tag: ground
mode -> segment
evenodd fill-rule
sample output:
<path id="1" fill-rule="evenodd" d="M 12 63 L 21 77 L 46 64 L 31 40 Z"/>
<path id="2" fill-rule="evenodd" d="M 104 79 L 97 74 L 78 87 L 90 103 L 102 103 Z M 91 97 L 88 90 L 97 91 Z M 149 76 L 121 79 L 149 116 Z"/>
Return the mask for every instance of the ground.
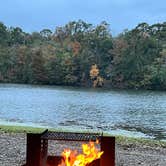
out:
<path id="1" fill-rule="evenodd" d="M 166 146 L 165 144 L 161 145 L 160 144 L 152 145 L 144 143 L 137 143 L 130 141 L 132 142 L 117 141 L 116 144 L 116 166 L 166 166 Z M 0 166 L 20 166 L 25 163 L 26 151 L 26 134 L 24 133 L 18 133 L 0 132 Z M 70 146 L 72 145 L 68 145 L 64 142 L 50 142 L 49 145 L 49 153 L 53 154 L 61 152 L 65 146 Z M 76 147 L 79 145 L 75 145 Z"/>

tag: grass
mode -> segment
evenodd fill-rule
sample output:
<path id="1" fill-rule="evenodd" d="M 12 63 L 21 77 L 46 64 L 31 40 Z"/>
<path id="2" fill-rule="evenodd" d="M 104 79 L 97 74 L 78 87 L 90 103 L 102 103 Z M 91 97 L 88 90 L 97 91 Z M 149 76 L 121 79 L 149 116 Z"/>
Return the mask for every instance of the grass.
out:
<path id="1" fill-rule="evenodd" d="M 116 141 L 118 144 L 125 145 L 129 145 L 127 146 L 134 145 L 144 145 L 153 147 L 158 146 L 158 147 L 162 147 L 166 148 L 166 142 L 164 141 L 153 140 L 151 139 L 136 138 L 121 136 L 114 136 L 116 137 Z M 8 133 L 40 133 L 44 131 L 45 131 L 46 128 L 33 127 L 19 126 L 14 126 L 0 125 L 0 133 L 5 133 L 3 132 Z M 64 130 L 51 128 L 51 129 L 48 130 L 52 131 L 66 131 L 68 130 Z M 112 136 L 106 133 L 103 134 L 106 136 Z"/>
<path id="2" fill-rule="evenodd" d="M 33 127 L 19 126 L 12 126 L 4 125 L 0 125 L 0 133 L 4 132 L 13 133 L 40 133 L 44 131 L 45 129 L 44 128 L 40 128 L 36 127 L 37 128 Z"/>
<path id="3" fill-rule="evenodd" d="M 166 141 L 155 140 L 151 139 L 139 138 L 128 137 L 122 136 L 116 136 L 116 139 L 117 143 L 121 144 L 122 145 L 133 145 L 131 144 L 136 145 L 141 145 L 141 146 L 143 145 L 153 147 L 162 147 L 166 148 Z"/>

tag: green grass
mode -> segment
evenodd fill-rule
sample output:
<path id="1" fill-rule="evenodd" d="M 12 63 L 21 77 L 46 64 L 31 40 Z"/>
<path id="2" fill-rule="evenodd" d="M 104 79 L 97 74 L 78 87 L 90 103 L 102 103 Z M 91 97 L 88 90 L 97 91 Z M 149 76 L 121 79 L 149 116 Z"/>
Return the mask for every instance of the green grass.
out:
<path id="1" fill-rule="evenodd" d="M 116 136 L 116 139 L 117 143 L 118 143 L 122 145 L 133 145 L 131 144 L 136 145 L 144 145 L 154 147 L 158 146 L 156 147 L 162 147 L 166 148 L 166 141 L 155 140 L 151 139 L 139 138 L 128 137 L 122 136 Z"/>
<path id="2" fill-rule="evenodd" d="M 0 125 L 0 134 L 2 132 L 17 133 L 39 133 L 44 131 L 45 129 L 44 128 L 40 128 L 36 127 L 37 128 L 33 127 L 19 126 L 12 126 L 4 125 Z"/>
<path id="3" fill-rule="evenodd" d="M 150 139 L 136 138 L 121 136 L 116 136 L 116 141 L 118 144 L 125 145 L 129 145 L 127 146 L 134 145 L 144 145 L 153 147 L 156 146 L 162 147 L 166 148 L 166 142 L 164 141 L 159 141 Z M 0 125 L 0 133 L 4 132 L 9 133 L 40 133 L 44 131 L 45 131 L 46 128 L 31 127 L 21 126 L 14 126 Z M 66 131 L 68 130 L 57 129 L 51 128 L 48 130 L 53 131 Z M 106 136 L 112 136 L 106 133 L 103 134 Z M 85 132 L 90 132 L 88 131 L 82 131 Z"/>
<path id="4" fill-rule="evenodd" d="M 56 128 L 47 128 L 37 127 L 21 126 L 16 126 L 4 125 L 0 125 L 0 133 L 4 132 L 9 133 L 39 133 L 43 132 L 47 129 L 49 129 L 49 131 L 54 131 L 61 132 L 59 131 L 67 132 L 71 131 L 72 133 L 72 130 L 64 130 L 60 128 L 54 129 Z M 89 131 L 84 131 L 87 132 Z"/>

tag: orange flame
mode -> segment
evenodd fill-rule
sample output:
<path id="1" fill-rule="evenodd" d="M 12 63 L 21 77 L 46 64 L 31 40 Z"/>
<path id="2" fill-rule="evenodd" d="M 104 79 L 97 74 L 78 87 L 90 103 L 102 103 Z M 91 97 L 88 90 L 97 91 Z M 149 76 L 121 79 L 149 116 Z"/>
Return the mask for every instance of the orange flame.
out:
<path id="1" fill-rule="evenodd" d="M 87 144 L 82 144 L 82 149 L 83 153 L 82 154 L 78 154 L 77 151 L 73 150 L 75 151 L 73 151 L 69 149 L 65 149 L 62 153 L 62 157 L 63 155 L 64 160 L 62 160 L 61 164 L 57 165 L 60 166 L 85 166 L 95 160 L 100 158 L 103 153 L 102 151 L 99 151 L 99 149 L 97 149 L 94 142 L 90 142 Z M 98 141 L 96 141 L 96 144 L 98 144 Z"/>

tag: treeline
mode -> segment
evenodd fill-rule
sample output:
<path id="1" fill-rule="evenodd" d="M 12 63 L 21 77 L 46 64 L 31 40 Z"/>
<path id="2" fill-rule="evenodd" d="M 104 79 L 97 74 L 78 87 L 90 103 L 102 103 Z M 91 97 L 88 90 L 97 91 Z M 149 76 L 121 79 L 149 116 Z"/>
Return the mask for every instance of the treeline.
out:
<path id="1" fill-rule="evenodd" d="M 135 28 L 129 31 L 125 31 L 116 37 L 111 36 L 109 23 L 103 22 L 96 26 L 80 20 L 71 22 L 62 27 L 57 27 L 54 32 L 48 29 L 44 29 L 39 32 L 27 33 L 18 27 L 7 27 L 2 23 L 0 23 L 0 82 L 7 83 L 47 84 L 52 85 L 92 86 L 99 87 L 105 86 L 109 87 L 124 88 L 149 89 L 166 89 L 166 22 L 159 24 L 149 25 L 146 23 L 141 23 Z"/>

